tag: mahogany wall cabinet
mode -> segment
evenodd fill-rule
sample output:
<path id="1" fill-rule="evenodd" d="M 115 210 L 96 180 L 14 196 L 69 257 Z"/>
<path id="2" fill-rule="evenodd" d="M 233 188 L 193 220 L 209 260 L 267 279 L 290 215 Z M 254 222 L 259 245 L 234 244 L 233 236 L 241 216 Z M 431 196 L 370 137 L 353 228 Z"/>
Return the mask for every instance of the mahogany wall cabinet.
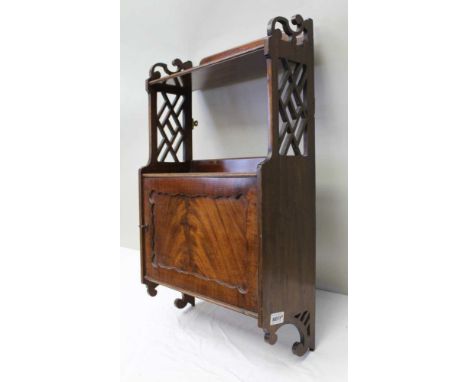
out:
<path id="1" fill-rule="evenodd" d="M 179 308 L 195 303 L 194 296 L 229 308 L 257 319 L 258 325 L 265 333 L 265 340 L 271 344 L 276 342 L 278 328 L 285 324 L 296 325 L 301 339 L 293 345 L 293 352 L 301 356 L 314 347 L 315 315 L 315 188 L 313 26 L 311 19 L 304 20 L 298 15 L 291 19 L 292 26 L 284 17 L 275 17 L 268 24 L 267 37 L 203 59 L 197 67 L 177 59 L 172 62 L 177 70 L 170 70 L 167 65 L 159 63 L 152 66 L 148 80 L 150 151 L 148 164 L 139 170 L 141 255 L 141 277 L 150 295 L 155 297 L 158 284 L 178 290 L 183 296 L 174 303 Z M 264 76 L 267 81 L 269 142 L 266 157 L 207 160 L 192 160 L 192 91 L 213 88 L 254 78 Z"/>

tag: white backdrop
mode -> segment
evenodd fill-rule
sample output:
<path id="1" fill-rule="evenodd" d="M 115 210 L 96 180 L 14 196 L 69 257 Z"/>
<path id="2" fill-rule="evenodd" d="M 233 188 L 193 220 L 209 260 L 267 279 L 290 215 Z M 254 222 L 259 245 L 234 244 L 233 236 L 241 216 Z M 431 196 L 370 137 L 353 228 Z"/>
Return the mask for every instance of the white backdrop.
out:
<path id="1" fill-rule="evenodd" d="M 192 1 L 174 0 L 169 2 L 149 0 L 132 1 L 121 0 L 121 236 L 121 246 L 138 249 L 138 212 L 137 169 L 148 161 L 147 99 L 144 84 L 150 66 L 156 62 L 170 63 L 174 58 L 192 61 L 196 66 L 203 57 L 265 36 L 268 20 L 279 15 L 289 17 L 299 12 L 304 18 L 313 17 L 315 38 L 316 113 L 317 219 L 317 283 L 319 288 L 347 294 L 347 1 L 261 0 L 257 1 L 239 0 L 234 2 L 203 0 Z M 266 103 L 265 80 L 260 79 L 224 88 L 194 93 L 193 116 L 200 124 L 194 131 L 194 158 L 216 158 L 238 156 L 265 155 L 267 146 Z"/>

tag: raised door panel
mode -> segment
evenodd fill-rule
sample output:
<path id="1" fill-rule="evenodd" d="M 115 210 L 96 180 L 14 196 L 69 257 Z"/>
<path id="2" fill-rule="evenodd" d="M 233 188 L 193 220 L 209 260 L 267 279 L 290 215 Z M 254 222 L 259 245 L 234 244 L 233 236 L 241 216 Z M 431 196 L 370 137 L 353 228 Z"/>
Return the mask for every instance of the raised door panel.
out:
<path id="1" fill-rule="evenodd" d="M 155 267 L 159 263 L 179 269 L 188 269 L 190 266 L 190 260 L 186 231 L 188 227 L 186 223 L 186 202 L 184 199 L 165 194 L 152 190 L 149 195 L 150 221 L 151 258 L 151 262 Z M 155 224 L 157 220 L 161 224 Z"/>
<path id="2" fill-rule="evenodd" d="M 256 177 L 216 178 L 212 177 L 196 178 L 157 178 L 153 177 L 144 179 L 144 204 L 145 222 L 148 226 L 145 242 L 145 250 L 146 274 L 151 280 L 171 286 L 245 310 L 253 312 L 257 312 L 257 301 L 258 232 L 257 221 Z"/>

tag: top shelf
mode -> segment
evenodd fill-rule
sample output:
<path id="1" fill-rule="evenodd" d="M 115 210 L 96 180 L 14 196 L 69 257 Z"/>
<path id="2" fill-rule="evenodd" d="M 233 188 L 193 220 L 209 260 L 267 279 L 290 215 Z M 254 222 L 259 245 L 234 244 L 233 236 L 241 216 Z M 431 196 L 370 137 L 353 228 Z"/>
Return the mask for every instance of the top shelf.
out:
<path id="1" fill-rule="evenodd" d="M 266 76 L 266 62 L 264 54 L 265 37 L 240 46 L 206 57 L 201 60 L 198 66 L 156 79 L 150 80 L 148 85 L 162 84 L 176 77 L 184 77 L 191 74 L 192 78 L 192 90 L 200 90 L 213 88 Z"/>

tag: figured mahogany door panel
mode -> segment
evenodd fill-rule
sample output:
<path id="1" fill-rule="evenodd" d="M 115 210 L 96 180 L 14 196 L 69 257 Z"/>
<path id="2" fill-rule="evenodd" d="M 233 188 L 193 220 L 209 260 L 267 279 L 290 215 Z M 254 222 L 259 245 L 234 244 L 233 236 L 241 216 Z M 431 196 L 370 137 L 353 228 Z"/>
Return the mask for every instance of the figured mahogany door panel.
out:
<path id="1" fill-rule="evenodd" d="M 253 312 L 257 312 L 257 282 L 258 248 L 256 177 L 198 177 L 194 178 L 174 177 L 157 177 L 153 175 L 143 180 L 143 189 L 145 222 L 148 226 L 145 238 L 145 249 L 146 275 L 156 281 L 186 290 Z"/>
<path id="2" fill-rule="evenodd" d="M 187 235 L 186 231 L 188 227 L 184 219 L 185 219 L 187 204 L 185 200 L 152 190 L 149 195 L 150 220 L 151 240 L 151 262 L 156 267 L 158 262 L 175 268 L 186 269 L 190 268 L 190 260 L 188 244 L 186 239 Z M 156 218 L 162 224 L 155 225 Z"/>

